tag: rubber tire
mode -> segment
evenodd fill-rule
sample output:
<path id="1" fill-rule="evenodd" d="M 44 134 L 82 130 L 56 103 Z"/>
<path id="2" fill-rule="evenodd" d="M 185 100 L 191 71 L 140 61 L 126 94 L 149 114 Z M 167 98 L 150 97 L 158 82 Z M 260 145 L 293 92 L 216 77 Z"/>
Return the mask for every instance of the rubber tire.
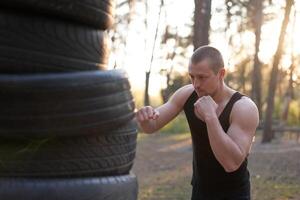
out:
<path id="1" fill-rule="evenodd" d="M 11 74 L 64 72 L 92 70 L 102 70 L 107 69 L 110 52 L 108 34 L 102 31 L 70 23 L 39 17 L 39 18 L 28 15 L 16 14 L 6 11 L 1 10 L 0 15 L 0 73 Z"/>
<path id="2" fill-rule="evenodd" d="M 130 85 L 126 73 L 121 70 L 109 70 L 107 71 L 97 71 L 54 74 L 22 75 L 0 75 L 0 128 L 0 136 L 14 138 L 42 138 L 54 136 L 68 136 L 98 134 L 100 132 L 110 130 L 128 122 L 133 119 L 135 106 L 130 90 Z M 112 100 L 118 94 L 120 99 Z"/>
<path id="3" fill-rule="evenodd" d="M 86 25 L 89 25 L 95 28 L 105 30 L 111 27 L 114 22 L 115 6 L 115 1 L 111 0 L 49 0 L 45 1 L 37 0 L 1 0 L 0 3 L 1 7 L 16 9 L 15 12 L 20 10 L 24 12 L 36 13 L 40 15 L 48 15 L 52 17 L 55 17 L 73 21 Z"/>
<path id="4" fill-rule="evenodd" d="M 76 200 L 137 200 L 138 192 L 138 184 L 136 176 L 132 174 L 128 175 L 109 177 L 74 178 L 62 179 L 44 179 L 14 178 L 0 178 L 0 193 L 1 199 L 6 200 Z"/>
<path id="5" fill-rule="evenodd" d="M 104 176 L 128 174 L 132 167 L 136 149 L 137 129 L 136 123 L 132 121 L 117 129 L 107 132 L 101 132 L 97 135 L 66 138 L 60 138 L 54 137 L 38 140 L 9 140 L 2 138 L 0 140 L 0 152 L 1 158 L 0 173 L 0 177 L 51 177 L 71 177 Z"/>

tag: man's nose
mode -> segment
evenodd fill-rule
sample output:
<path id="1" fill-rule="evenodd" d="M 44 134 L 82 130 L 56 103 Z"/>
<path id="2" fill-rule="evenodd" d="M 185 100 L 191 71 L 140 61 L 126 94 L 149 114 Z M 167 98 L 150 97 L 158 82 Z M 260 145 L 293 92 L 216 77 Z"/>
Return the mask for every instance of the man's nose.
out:
<path id="1" fill-rule="evenodd" d="M 194 86 L 195 88 L 199 88 L 201 85 L 201 81 L 196 79 L 194 81 Z"/>

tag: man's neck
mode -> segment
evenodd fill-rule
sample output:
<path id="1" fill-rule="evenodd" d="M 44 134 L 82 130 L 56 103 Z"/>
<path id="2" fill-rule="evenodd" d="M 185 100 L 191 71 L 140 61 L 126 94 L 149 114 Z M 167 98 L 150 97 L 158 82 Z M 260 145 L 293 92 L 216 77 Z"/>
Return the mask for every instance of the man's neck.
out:
<path id="1" fill-rule="evenodd" d="M 234 93 L 234 92 L 235 91 L 230 88 L 224 83 L 223 83 L 219 89 L 213 97 L 212 97 L 217 104 L 221 104 Z"/>

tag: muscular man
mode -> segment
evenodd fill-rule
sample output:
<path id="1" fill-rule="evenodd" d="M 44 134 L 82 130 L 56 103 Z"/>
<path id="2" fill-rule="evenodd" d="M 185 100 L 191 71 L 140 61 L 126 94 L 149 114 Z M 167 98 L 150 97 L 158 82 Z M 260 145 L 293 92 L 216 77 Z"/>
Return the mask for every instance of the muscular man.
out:
<path id="1" fill-rule="evenodd" d="M 192 200 L 250 200 L 250 182 L 249 173 L 247 167 L 247 159 L 259 120 L 257 107 L 251 99 L 228 87 L 224 82 L 225 70 L 222 56 L 218 50 L 209 46 L 203 46 L 195 50 L 191 58 L 188 71 L 191 79 L 192 84 L 184 86 L 175 92 L 168 102 L 155 109 L 149 106 L 141 108 L 136 114 L 136 118 L 141 129 L 147 133 L 152 133 L 160 129 L 174 118 L 183 110 L 184 110 L 190 129 L 192 137 L 193 149 L 193 157 Z"/>

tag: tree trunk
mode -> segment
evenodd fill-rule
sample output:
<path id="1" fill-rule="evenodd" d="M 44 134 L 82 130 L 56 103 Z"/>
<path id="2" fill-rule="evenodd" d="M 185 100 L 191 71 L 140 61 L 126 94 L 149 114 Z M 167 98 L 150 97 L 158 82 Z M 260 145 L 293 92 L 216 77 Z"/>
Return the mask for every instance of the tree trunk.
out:
<path id="1" fill-rule="evenodd" d="M 293 58 L 292 61 L 290 68 L 289 81 L 288 87 L 284 96 L 283 104 L 283 108 L 281 118 L 281 126 L 283 126 L 285 125 L 288 118 L 288 114 L 290 105 L 291 100 L 292 102 L 293 96 L 293 75 L 295 66 L 294 62 L 295 62 Z"/>
<path id="2" fill-rule="evenodd" d="M 166 103 L 168 101 L 169 97 L 169 91 L 168 93 L 170 86 L 170 73 L 167 73 L 166 77 L 167 79 L 166 84 L 167 82 L 167 86 L 166 88 L 161 90 L 161 94 L 163 102 L 164 103 Z"/>
<path id="3" fill-rule="evenodd" d="M 261 37 L 261 28 L 263 21 L 263 1 L 259 0 L 255 0 L 255 12 L 253 21 L 255 30 L 255 46 L 254 63 L 252 77 L 252 98 L 256 104 L 258 108 L 259 112 L 259 116 L 261 119 L 261 106 L 262 108 L 261 101 L 261 63 L 259 60 L 258 56 L 260 43 Z"/>
<path id="4" fill-rule="evenodd" d="M 144 106 L 146 106 L 150 105 L 149 90 L 149 83 L 150 75 L 150 71 L 147 71 L 146 73 L 145 82 L 145 86 L 144 101 Z"/>
<path id="5" fill-rule="evenodd" d="M 290 95 L 291 94 L 285 94 L 284 100 L 283 103 L 283 109 L 281 119 L 281 126 L 284 126 L 286 123 L 288 117 L 289 107 L 290 103 L 292 99 Z"/>
<path id="6" fill-rule="evenodd" d="M 201 46 L 210 44 L 209 43 L 209 32 L 210 28 L 211 10 L 211 0 L 194 0 L 195 4 L 194 21 L 194 32 L 193 41 L 194 49 L 196 49 Z"/>
<path id="7" fill-rule="evenodd" d="M 289 80 L 288 87 L 284 96 L 284 101 L 283 106 L 282 117 L 281 115 L 282 126 L 284 126 L 285 125 L 287 120 L 288 120 L 288 115 L 289 111 L 290 103 L 294 97 L 293 82 L 294 84 L 293 77 L 296 64 L 295 64 L 294 45 L 295 41 L 294 34 L 291 37 L 290 44 L 291 42 L 291 64 L 289 68 L 290 69 L 289 76 Z M 294 8 L 294 13 L 292 29 L 291 33 L 294 33 L 295 30 L 296 15 L 296 11 Z"/>
<path id="8" fill-rule="evenodd" d="M 279 39 L 278 45 L 276 53 L 274 57 L 273 65 L 270 78 L 268 95 L 267 100 L 267 107 L 265 119 L 265 123 L 263 135 L 262 143 L 266 143 L 271 141 L 273 139 L 274 135 L 273 131 L 272 130 L 272 117 L 274 106 L 274 99 L 277 83 L 278 67 L 281 57 L 283 49 L 284 40 L 285 36 L 285 32 L 289 21 L 289 19 L 291 8 L 293 4 L 293 0 L 287 0 L 286 3 L 285 11 L 285 15 L 283 20 L 281 29 Z"/>
<path id="9" fill-rule="evenodd" d="M 150 105 L 149 90 L 150 79 L 151 71 L 154 55 L 155 45 L 157 40 L 159 24 L 160 22 L 162 8 L 164 5 L 164 0 L 161 0 L 160 8 L 159 13 L 158 20 L 157 22 L 155 35 L 154 39 L 154 43 L 153 45 L 151 57 L 149 70 L 147 71 L 146 72 L 146 78 L 144 99 L 144 104 L 145 106 Z M 147 25 L 147 22 L 144 23 Z"/>

